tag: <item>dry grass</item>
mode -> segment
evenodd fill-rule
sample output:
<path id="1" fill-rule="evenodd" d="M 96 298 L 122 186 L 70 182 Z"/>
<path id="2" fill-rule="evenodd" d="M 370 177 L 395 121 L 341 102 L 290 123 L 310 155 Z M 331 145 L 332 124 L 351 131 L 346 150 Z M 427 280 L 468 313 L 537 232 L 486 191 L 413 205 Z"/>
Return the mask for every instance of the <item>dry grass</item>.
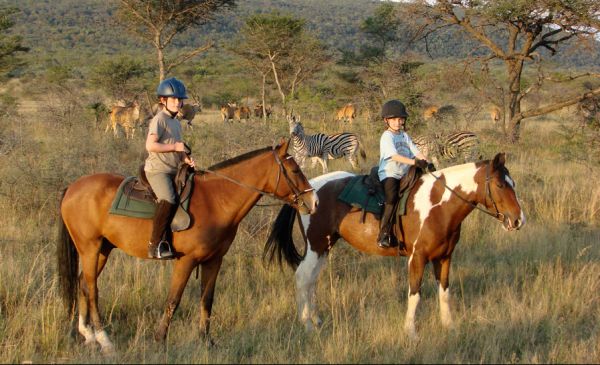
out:
<path id="1" fill-rule="evenodd" d="M 557 151 L 562 142 L 549 124 L 539 120 L 524 128 L 521 146 L 503 146 L 486 127 L 481 128 L 489 155 L 501 150 L 509 152 L 508 165 L 529 218 L 526 227 L 517 233 L 506 234 L 492 219 L 476 211 L 464 221 L 462 237 L 454 256 L 451 276 L 452 304 L 457 327 L 447 332 L 439 325 L 436 286 L 429 270 L 426 274 L 417 319 L 418 341 L 408 341 L 402 330 L 407 297 L 406 260 L 365 256 L 341 243 L 334 248 L 320 279 L 316 298 L 325 325 L 316 333 L 305 333 L 296 316 L 293 272 L 289 268 L 265 267 L 259 256 L 278 207 L 255 207 L 245 219 L 232 248 L 225 258 L 217 285 L 211 332 L 218 345 L 208 349 L 200 340 L 198 328 L 199 282 L 191 277 L 164 347 L 151 339 L 164 305 L 171 271 L 170 263 L 156 263 L 132 258 L 115 251 L 99 281 L 100 303 L 109 333 L 119 352 L 115 358 L 103 358 L 96 347 L 86 348 L 66 317 L 57 295 L 54 251 L 58 193 L 78 175 L 102 171 L 133 174 L 144 158 L 142 133 L 131 143 L 91 128 L 89 116 L 73 113 L 56 122 L 42 114 L 36 120 L 2 120 L 4 137 L 10 132 L 16 142 L 10 155 L 0 155 L 0 362 L 135 363 L 599 363 L 600 283 L 599 218 L 600 190 L 597 183 L 598 168 L 564 160 Z M 268 144 L 287 134 L 287 122 L 278 118 L 267 125 L 257 122 L 224 126 L 215 110 L 197 116 L 194 129 L 185 132 L 201 168 Z M 368 161 L 361 165 L 364 173 L 377 161 L 380 126 L 363 124 L 359 118 L 354 125 L 343 128 L 302 120 L 309 132 L 343 129 L 359 133 L 367 147 Z M 330 162 L 330 170 L 351 168 L 345 161 Z M 320 175 L 320 166 L 305 171 L 309 177 Z"/>

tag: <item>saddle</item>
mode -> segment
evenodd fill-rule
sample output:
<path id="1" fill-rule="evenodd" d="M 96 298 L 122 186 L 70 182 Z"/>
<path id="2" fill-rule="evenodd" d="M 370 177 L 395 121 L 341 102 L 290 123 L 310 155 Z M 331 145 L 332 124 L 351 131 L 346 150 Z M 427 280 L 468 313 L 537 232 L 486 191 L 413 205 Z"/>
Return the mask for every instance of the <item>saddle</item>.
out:
<path id="1" fill-rule="evenodd" d="M 133 176 L 126 178 L 119 187 L 109 213 L 114 214 L 147 219 L 153 219 L 156 208 L 157 199 L 148 181 L 142 164 L 139 168 L 137 177 Z M 190 227 L 191 219 L 188 212 L 189 203 L 193 189 L 193 183 L 194 169 L 187 164 L 183 162 L 179 164 L 176 176 L 174 180 L 177 194 L 179 198 L 178 206 L 174 217 L 171 223 L 171 229 L 173 232 L 185 230 Z"/>
<path id="2" fill-rule="evenodd" d="M 363 214 L 361 220 L 364 223 L 366 212 L 372 212 L 379 220 L 381 218 L 385 197 L 383 185 L 379 179 L 377 165 L 370 170 L 369 175 L 360 175 L 353 178 L 339 195 L 338 199 L 350 205 L 361 209 Z M 399 198 L 394 210 L 396 216 L 403 216 L 406 212 L 406 203 L 409 193 L 417 180 L 420 178 L 423 172 L 415 166 L 411 166 L 408 172 L 400 181 L 398 192 Z"/>

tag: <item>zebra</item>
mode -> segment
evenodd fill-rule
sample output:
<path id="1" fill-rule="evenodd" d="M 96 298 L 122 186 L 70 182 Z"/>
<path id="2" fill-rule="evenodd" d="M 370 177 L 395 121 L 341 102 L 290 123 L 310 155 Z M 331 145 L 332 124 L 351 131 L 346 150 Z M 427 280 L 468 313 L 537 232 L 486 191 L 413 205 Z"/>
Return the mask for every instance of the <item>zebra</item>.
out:
<path id="1" fill-rule="evenodd" d="M 430 159 L 434 164 L 439 165 L 440 161 L 456 161 L 467 162 L 481 159 L 480 148 L 480 141 L 478 136 L 474 133 L 470 131 L 459 131 L 443 135 L 423 135 L 415 136 L 412 140 L 422 153 Z"/>
<path id="2" fill-rule="evenodd" d="M 358 136 L 354 133 L 344 132 L 331 135 L 320 133 L 312 135 L 306 135 L 298 117 L 291 115 L 288 119 L 290 129 L 290 133 L 293 143 L 294 157 L 301 168 L 305 168 L 305 162 L 307 157 L 311 158 L 312 162 L 311 167 L 315 168 L 317 161 L 321 164 L 324 173 L 328 172 L 327 160 L 330 159 L 346 158 L 349 162 L 354 170 L 358 170 L 357 152 L 365 160 L 366 154 Z"/>

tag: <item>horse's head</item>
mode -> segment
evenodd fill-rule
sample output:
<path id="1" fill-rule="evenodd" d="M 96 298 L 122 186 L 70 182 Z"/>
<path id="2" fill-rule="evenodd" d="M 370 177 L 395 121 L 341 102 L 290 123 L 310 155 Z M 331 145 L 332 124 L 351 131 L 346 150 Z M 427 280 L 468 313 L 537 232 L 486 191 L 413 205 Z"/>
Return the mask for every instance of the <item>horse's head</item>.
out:
<path id="1" fill-rule="evenodd" d="M 489 212 L 495 213 L 497 219 L 501 221 L 505 230 L 510 231 L 520 229 L 525 223 L 525 216 L 520 204 L 516 196 L 516 186 L 514 181 L 509 174 L 509 172 L 505 165 L 505 153 L 499 153 L 485 166 L 486 170 L 485 195 L 484 204 Z"/>
<path id="2" fill-rule="evenodd" d="M 279 167 L 274 194 L 278 197 L 286 201 L 292 206 L 297 209 L 303 214 L 311 214 L 315 212 L 318 204 L 318 198 L 316 193 L 292 156 L 287 153 L 290 141 L 288 138 L 273 149 L 274 155 Z"/>

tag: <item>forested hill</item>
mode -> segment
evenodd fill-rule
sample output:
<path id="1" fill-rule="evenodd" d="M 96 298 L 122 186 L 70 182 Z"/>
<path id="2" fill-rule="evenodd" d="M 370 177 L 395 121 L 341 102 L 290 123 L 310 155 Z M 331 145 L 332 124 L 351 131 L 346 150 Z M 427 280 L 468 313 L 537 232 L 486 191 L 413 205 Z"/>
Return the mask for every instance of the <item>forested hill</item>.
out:
<path id="1" fill-rule="evenodd" d="M 11 31 L 24 37 L 26 45 L 32 48 L 35 60 L 68 58 L 73 62 L 89 62 L 92 56 L 144 52 L 149 51 L 146 45 L 122 30 L 113 20 L 117 2 L 101 0 L 3 0 L 9 5 L 21 9 L 14 19 L 16 24 Z M 200 28 L 192 30 L 177 39 L 177 46 L 182 47 L 198 45 L 209 39 L 215 40 L 217 45 L 224 45 L 234 36 L 246 16 L 257 13 L 277 11 L 306 19 L 308 28 L 313 31 L 333 50 L 356 52 L 360 47 L 368 42 L 359 28 L 362 21 L 371 15 L 380 2 L 368 0 L 245 0 L 237 2 L 237 7 L 231 11 L 218 15 L 214 21 Z M 473 44 L 461 33 L 448 31 L 430 40 L 429 49 L 431 57 L 440 58 L 461 56 L 473 50 Z M 599 53 L 560 52 L 551 60 L 564 66 L 600 65 L 600 57 Z M 410 50 L 423 54 L 425 45 L 419 43 Z"/>

